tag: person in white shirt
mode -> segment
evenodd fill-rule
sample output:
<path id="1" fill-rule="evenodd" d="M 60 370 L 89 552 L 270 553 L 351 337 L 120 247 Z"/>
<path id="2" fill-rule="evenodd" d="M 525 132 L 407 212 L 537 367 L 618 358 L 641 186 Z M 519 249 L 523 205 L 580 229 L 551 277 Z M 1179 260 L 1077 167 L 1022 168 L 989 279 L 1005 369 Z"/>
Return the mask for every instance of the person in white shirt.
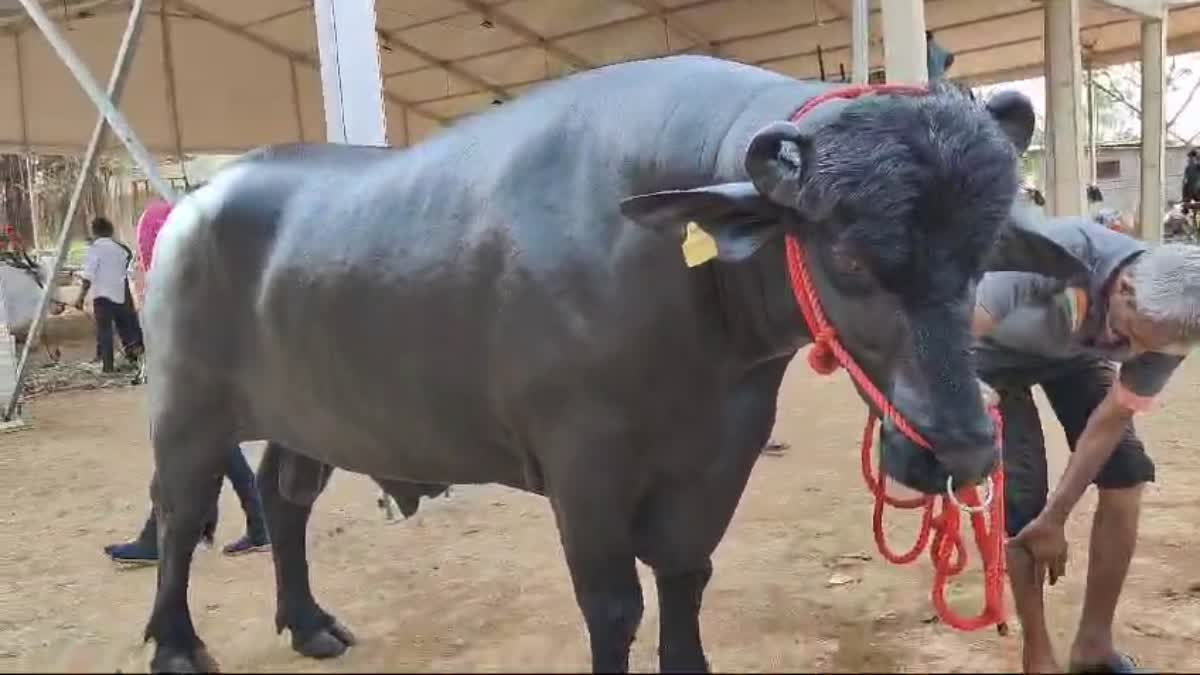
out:
<path id="1" fill-rule="evenodd" d="M 100 216 L 92 221 L 93 242 L 88 249 L 82 274 L 83 283 L 75 307 L 81 311 L 86 297 L 90 290 L 93 300 L 93 312 L 96 324 L 97 346 L 104 373 L 115 373 L 113 336 L 114 326 L 121 340 L 127 359 L 134 363 L 141 354 L 143 341 L 140 325 L 129 291 L 128 270 L 133 255 L 128 248 L 113 238 L 114 228 L 111 222 Z"/>

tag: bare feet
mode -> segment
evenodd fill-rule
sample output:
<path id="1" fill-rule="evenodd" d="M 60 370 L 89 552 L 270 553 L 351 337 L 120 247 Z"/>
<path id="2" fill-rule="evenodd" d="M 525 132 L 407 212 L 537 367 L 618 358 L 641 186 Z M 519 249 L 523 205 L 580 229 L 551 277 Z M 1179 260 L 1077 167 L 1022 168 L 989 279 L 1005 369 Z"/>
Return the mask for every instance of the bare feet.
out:
<path id="1" fill-rule="evenodd" d="M 1024 673 L 1064 673 L 1054 654 L 1053 644 L 1046 626 L 1041 594 L 1045 575 L 1044 567 L 1039 568 L 1027 550 L 1010 542 L 1006 552 L 1010 579 L 1022 629 L 1022 664 Z"/>

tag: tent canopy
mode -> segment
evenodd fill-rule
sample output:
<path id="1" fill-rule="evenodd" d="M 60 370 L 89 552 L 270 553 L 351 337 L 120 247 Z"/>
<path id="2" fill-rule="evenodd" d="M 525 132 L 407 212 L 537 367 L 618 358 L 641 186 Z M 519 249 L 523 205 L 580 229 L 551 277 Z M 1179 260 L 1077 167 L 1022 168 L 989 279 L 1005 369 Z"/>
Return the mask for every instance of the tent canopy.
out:
<path id="1" fill-rule="evenodd" d="M 823 64 L 827 78 L 838 79 L 850 68 L 850 0 L 378 0 L 377 8 L 390 144 L 400 146 L 416 142 L 458 117 L 483 110 L 546 80 L 610 63 L 676 53 L 706 53 L 758 65 L 800 78 L 818 78 Z M 121 107 L 144 143 L 157 154 L 237 152 L 266 143 L 324 139 L 315 21 L 310 0 L 162 0 L 151 5 Z M 0 113 L 0 149 L 75 153 L 85 145 L 97 112 L 16 0 L 0 0 Z M 1042 73 L 1042 3 L 1032 0 L 926 0 L 926 22 L 940 44 L 957 55 L 951 76 L 974 85 L 1036 76 Z M 130 5 L 129 0 L 41 0 L 98 79 L 107 78 Z M 1095 0 L 1080 0 L 1085 60 L 1099 66 L 1138 59 L 1138 16 Z M 1200 50 L 1200 2 L 1174 3 L 1168 24 L 1170 54 Z M 879 0 L 872 0 L 871 65 L 882 66 Z"/>

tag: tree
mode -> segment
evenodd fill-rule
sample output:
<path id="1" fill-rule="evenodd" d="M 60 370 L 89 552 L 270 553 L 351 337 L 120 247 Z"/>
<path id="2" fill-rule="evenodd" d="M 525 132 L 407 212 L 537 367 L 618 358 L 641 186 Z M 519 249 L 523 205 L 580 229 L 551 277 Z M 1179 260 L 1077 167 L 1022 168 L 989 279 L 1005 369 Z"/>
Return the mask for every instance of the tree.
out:
<path id="1" fill-rule="evenodd" d="M 33 227 L 28 190 L 28 164 L 21 155 L 0 155 L 0 226 L 12 225 L 19 235 L 27 241 L 33 241 Z"/>
<path id="2" fill-rule="evenodd" d="M 1130 142 L 1136 141 L 1140 135 L 1138 120 L 1120 101 L 1113 93 L 1111 89 L 1103 84 L 1111 80 L 1111 75 L 1105 71 L 1098 71 L 1093 74 L 1094 97 L 1091 102 L 1095 105 L 1094 119 L 1096 140 L 1099 144 Z M 1090 102 L 1085 100 L 1085 107 Z"/>
<path id="3" fill-rule="evenodd" d="M 1097 142 L 1102 143 L 1140 141 L 1140 118 L 1141 76 L 1139 62 L 1096 69 L 1093 74 L 1097 123 Z M 1182 102 L 1173 110 L 1168 110 L 1166 116 L 1166 129 L 1169 140 L 1189 146 L 1200 137 L 1200 133 L 1183 135 L 1176 127 L 1189 111 L 1200 93 L 1200 74 L 1183 64 L 1181 60 L 1171 57 L 1167 62 L 1165 93 L 1172 94 L 1186 92 Z M 1038 116 L 1033 141 L 1034 146 L 1043 144 L 1045 123 L 1043 116 Z M 991 93 L 1009 85 L 999 84 L 979 88 L 976 92 L 978 97 L 986 99 Z"/>
<path id="4" fill-rule="evenodd" d="M 1094 71 L 1094 85 L 1096 90 L 1097 142 L 1136 141 L 1140 139 L 1141 98 L 1141 70 L 1139 62 L 1108 67 Z M 1166 132 L 1168 137 L 1184 145 L 1190 145 L 1200 136 L 1200 132 L 1184 137 L 1174 129 L 1200 92 L 1200 77 L 1190 68 L 1181 64 L 1177 58 L 1169 58 L 1166 66 L 1164 95 L 1187 90 L 1184 99 L 1175 111 L 1166 110 Z"/>

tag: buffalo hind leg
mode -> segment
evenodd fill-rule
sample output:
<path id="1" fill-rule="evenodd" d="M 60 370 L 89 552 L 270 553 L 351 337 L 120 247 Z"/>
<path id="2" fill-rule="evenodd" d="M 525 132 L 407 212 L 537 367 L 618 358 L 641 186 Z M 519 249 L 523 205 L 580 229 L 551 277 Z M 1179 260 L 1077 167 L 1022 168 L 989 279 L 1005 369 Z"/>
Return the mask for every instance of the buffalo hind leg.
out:
<path id="1" fill-rule="evenodd" d="M 150 666 L 152 672 L 216 672 L 217 665 L 196 633 L 188 606 L 187 594 L 193 553 L 211 517 L 221 484 L 225 454 L 232 440 L 230 434 L 222 433 L 210 420 L 222 419 L 223 411 L 207 410 L 191 407 L 177 413 L 172 410 L 154 415 L 153 430 L 156 466 L 151 492 L 158 524 L 160 561 L 157 572 L 157 586 L 152 612 L 145 631 L 145 638 L 155 640 L 156 648 Z"/>
<path id="2" fill-rule="evenodd" d="M 293 452 L 271 441 L 262 456 L 257 479 L 271 541 L 277 588 L 276 628 L 278 632 L 289 629 L 293 649 L 306 657 L 321 659 L 339 656 L 355 643 L 354 635 L 332 616 L 320 607 L 313 596 L 310 584 L 306 545 L 306 531 L 313 504 L 327 484 L 333 468 Z"/>

